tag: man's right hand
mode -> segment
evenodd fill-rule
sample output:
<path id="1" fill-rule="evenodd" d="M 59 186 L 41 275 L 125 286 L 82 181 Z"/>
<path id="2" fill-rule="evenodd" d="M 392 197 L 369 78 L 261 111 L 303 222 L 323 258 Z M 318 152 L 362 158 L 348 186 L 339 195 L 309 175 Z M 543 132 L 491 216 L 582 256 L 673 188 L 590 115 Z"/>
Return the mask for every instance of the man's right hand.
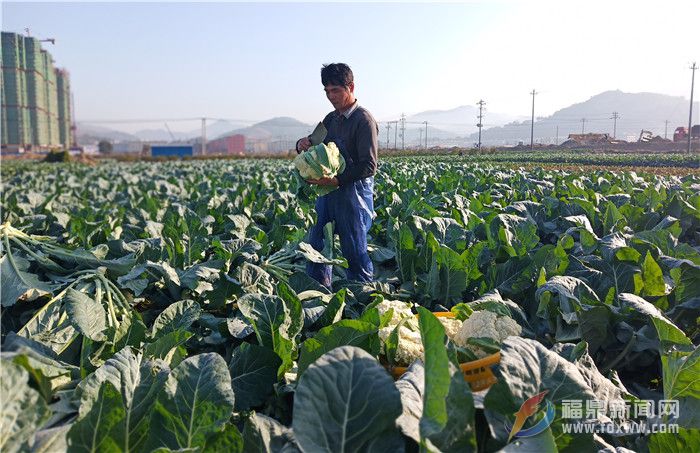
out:
<path id="1" fill-rule="evenodd" d="M 312 145 L 310 140 L 309 137 L 304 137 L 300 139 L 299 139 L 296 144 L 296 149 L 298 153 L 308 150 Z"/>

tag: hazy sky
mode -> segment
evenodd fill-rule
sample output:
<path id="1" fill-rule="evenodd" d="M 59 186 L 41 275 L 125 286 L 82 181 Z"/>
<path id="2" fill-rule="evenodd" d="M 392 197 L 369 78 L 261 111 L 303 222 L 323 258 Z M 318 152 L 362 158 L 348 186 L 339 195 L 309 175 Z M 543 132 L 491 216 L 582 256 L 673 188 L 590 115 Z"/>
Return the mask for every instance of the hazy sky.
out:
<path id="1" fill-rule="evenodd" d="M 323 63 L 345 61 L 354 69 L 357 98 L 380 120 L 393 120 L 402 112 L 409 114 L 431 109 L 448 109 L 485 99 L 489 111 L 529 116 L 531 89 L 537 89 L 536 116 L 544 116 L 606 90 L 617 89 L 627 92 L 655 92 L 689 97 L 691 61 L 700 61 L 700 1 L 491 1 L 456 3 L 244 3 L 2 2 L 2 31 L 22 32 L 26 26 L 36 38 L 56 38 L 56 45 L 45 44 L 59 66 L 70 70 L 77 121 L 147 118 L 182 118 L 201 117 L 262 120 L 277 116 L 290 116 L 310 123 L 320 120 L 331 108 L 322 91 L 319 69 Z M 195 122 L 168 122 L 174 131 L 196 128 Z"/>

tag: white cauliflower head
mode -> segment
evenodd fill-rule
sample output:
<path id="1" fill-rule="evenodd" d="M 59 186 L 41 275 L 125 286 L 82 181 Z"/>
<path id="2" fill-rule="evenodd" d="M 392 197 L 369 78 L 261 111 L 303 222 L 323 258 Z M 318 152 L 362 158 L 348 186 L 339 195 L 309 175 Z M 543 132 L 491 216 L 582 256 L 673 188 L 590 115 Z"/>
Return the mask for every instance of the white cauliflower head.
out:
<path id="1" fill-rule="evenodd" d="M 392 327 L 398 325 L 401 320 L 405 318 L 411 318 L 415 316 L 411 310 L 412 303 L 410 303 L 397 300 L 384 300 L 375 307 L 379 310 L 380 317 L 385 315 L 388 311 L 393 309 L 392 317 L 388 325 Z"/>
<path id="2" fill-rule="evenodd" d="M 485 357 L 490 354 L 477 346 L 472 345 L 468 343 L 469 338 L 489 338 L 501 344 L 508 336 L 519 336 L 522 331 L 521 326 L 514 320 L 507 316 L 499 316 L 495 313 L 487 310 L 480 310 L 473 313 L 464 323 L 453 339 L 456 345 L 472 350 L 479 358 Z"/>
<path id="3" fill-rule="evenodd" d="M 407 366 L 411 364 L 415 360 L 423 358 L 423 347 L 420 333 L 417 328 L 417 324 L 406 322 L 399 327 L 399 335 L 397 349 L 395 355 L 395 361 L 398 365 Z M 379 335 L 381 342 L 382 353 L 385 349 L 385 343 L 396 326 L 389 326 L 379 330 Z"/>
<path id="4" fill-rule="evenodd" d="M 344 170 L 345 165 L 345 161 L 335 143 L 331 143 L 315 145 L 308 150 L 297 155 L 292 163 L 304 179 L 318 179 L 324 177 L 332 177 Z"/>
<path id="5" fill-rule="evenodd" d="M 445 333 L 449 339 L 454 341 L 455 336 L 460 330 L 462 326 L 463 322 L 457 319 L 453 318 L 442 317 L 438 317 L 438 319 L 442 324 L 445 329 Z"/>

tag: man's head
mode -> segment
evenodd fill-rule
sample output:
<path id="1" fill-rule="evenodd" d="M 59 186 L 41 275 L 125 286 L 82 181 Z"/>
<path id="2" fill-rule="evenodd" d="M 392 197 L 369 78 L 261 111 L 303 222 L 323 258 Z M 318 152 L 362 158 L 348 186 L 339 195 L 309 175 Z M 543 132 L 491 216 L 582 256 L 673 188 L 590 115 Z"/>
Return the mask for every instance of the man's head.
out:
<path id="1" fill-rule="evenodd" d="M 354 80 L 352 71 L 349 66 L 343 63 L 324 64 L 321 71 L 322 84 L 327 97 L 337 111 L 341 112 L 349 108 L 355 102 L 354 93 Z"/>

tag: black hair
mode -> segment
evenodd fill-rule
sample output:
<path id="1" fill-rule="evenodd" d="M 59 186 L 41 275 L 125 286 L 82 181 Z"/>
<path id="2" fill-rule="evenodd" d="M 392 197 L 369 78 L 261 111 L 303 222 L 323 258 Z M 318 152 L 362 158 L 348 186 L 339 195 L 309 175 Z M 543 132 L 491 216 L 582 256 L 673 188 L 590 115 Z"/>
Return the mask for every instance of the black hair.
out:
<path id="1" fill-rule="evenodd" d="M 329 85 L 348 86 L 354 81 L 352 70 L 347 64 L 341 63 L 332 63 L 322 65 L 321 74 L 322 84 L 325 86 Z"/>

